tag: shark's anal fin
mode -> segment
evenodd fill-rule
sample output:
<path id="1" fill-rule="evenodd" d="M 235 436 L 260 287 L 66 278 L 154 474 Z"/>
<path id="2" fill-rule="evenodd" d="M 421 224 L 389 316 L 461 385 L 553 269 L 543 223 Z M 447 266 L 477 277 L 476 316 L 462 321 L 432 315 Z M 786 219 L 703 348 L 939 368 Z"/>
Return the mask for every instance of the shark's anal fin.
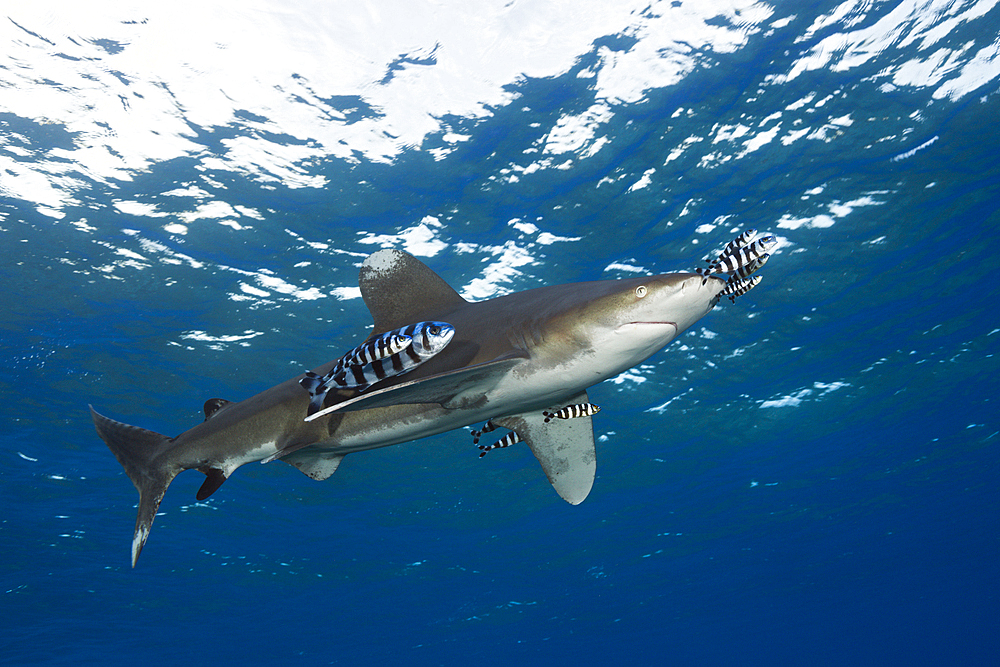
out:
<path id="1" fill-rule="evenodd" d="M 596 453 L 591 416 L 586 415 L 571 419 L 557 419 L 546 422 L 544 413 L 539 410 L 526 413 L 492 419 L 493 424 L 515 431 L 520 439 L 528 445 L 540 463 L 547 477 L 559 495 L 570 504 L 579 504 L 587 497 L 593 485 L 596 473 Z M 573 404 L 589 404 L 589 399 L 585 391 L 566 401 Z M 558 411 L 564 404 L 551 407 L 547 412 Z"/>
<path id="2" fill-rule="evenodd" d="M 210 468 L 205 472 L 206 478 L 196 495 L 196 499 L 200 501 L 204 500 L 211 496 L 226 481 L 227 477 L 222 469 L 214 468 Z"/>

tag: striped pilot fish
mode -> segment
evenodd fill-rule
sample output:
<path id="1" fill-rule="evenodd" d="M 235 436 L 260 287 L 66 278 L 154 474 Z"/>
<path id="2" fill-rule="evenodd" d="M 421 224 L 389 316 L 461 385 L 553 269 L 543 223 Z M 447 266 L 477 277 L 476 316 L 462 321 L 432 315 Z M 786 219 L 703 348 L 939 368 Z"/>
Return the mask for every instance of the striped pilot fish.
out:
<path id="1" fill-rule="evenodd" d="M 762 276 L 755 275 L 748 278 L 737 280 L 730 279 L 727 283 L 726 287 L 720 292 L 720 296 L 728 296 L 730 301 L 734 303 L 736 298 L 745 294 L 762 281 Z"/>
<path id="2" fill-rule="evenodd" d="M 740 267 L 734 272 L 730 276 L 727 282 L 728 285 L 749 277 L 754 274 L 766 264 L 771 255 L 766 252 L 758 259 L 752 261 Z"/>
<path id="3" fill-rule="evenodd" d="M 484 457 L 490 449 L 505 448 L 517 443 L 521 442 L 520 436 L 516 432 L 512 431 L 491 445 L 478 445 L 478 447 L 481 451 L 479 455 L 480 458 Z"/>
<path id="4" fill-rule="evenodd" d="M 709 265 L 716 264 L 724 257 L 732 253 L 737 249 L 748 245 L 756 236 L 758 232 L 756 229 L 748 229 L 728 244 L 725 247 L 715 260 L 706 260 Z"/>
<path id="5" fill-rule="evenodd" d="M 733 253 L 734 251 L 748 245 L 756 237 L 758 230 L 752 228 L 745 231 L 727 244 L 715 259 L 706 259 L 704 260 L 708 266 L 696 268 L 694 272 L 705 275 L 705 280 L 703 283 L 707 282 L 707 278 L 712 272 L 712 268 L 716 265 L 725 257 Z"/>
<path id="6" fill-rule="evenodd" d="M 478 446 L 481 451 L 479 457 L 484 457 L 488 451 L 499 448 L 505 448 L 522 441 L 516 432 L 512 431 L 499 440 L 490 445 L 482 445 L 478 444 L 481 437 L 486 433 L 495 431 L 498 427 L 491 419 L 480 429 L 471 431 L 473 438 L 473 444 Z M 568 405 L 554 412 L 543 411 L 544 423 L 548 423 L 553 419 L 569 419 L 592 416 L 601 410 L 599 406 L 589 403 Z"/>
<path id="7" fill-rule="evenodd" d="M 307 415 L 311 415 L 322 409 L 327 393 L 334 388 L 351 388 L 363 392 L 373 384 L 387 378 L 407 373 L 442 351 L 451 341 L 455 333 L 454 326 L 443 322 L 427 321 L 413 324 L 373 337 L 344 355 L 326 375 L 321 375 L 307 371 L 299 383 L 309 392 L 311 399 Z"/>
<path id="8" fill-rule="evenodd" d="M 411 345 L 412 337 L 401 333 L 405 327 L 370 338 L 360 345 L 347 352 L 338 360 L 327 374 L 321 376 L 308 370 L 304 378 L 300 380 L 300 384 L 312 395 L 321 390 L 321 385 L 344 373 L 349 366 L 364 366 L 378 360 L 384 359 L 400 352 Z"/>
<path id="9" fill-rule="evenodd" d="M 338 374 L 348 366 L 365 365 L 377 360 L 383 359 L 402 351 L 412 343 L 412 336 L 401 333 L 403 328 L 372 338 L 345 354 L 328 374 L 332 376 Z"/>
<path id="10" fill-rule="evenodd" d="M 695 270 L 702 275 L 707 283 L 707 277 L 714 273 L 724 273 L 731 274 L 740 273 L 743 278 L 758 270 L 767 260 L 769 251 L 773 249 L 777 243 L 776 237 L 772 235 L 767 235 L 745 245 L 733 247 L 729 252 L 724 251 L 717 259 L 706 268 Z M 746 237 L 746 233 L 727 246 L 727 249 L 735 243 Z"/>
<path id="11" fill-rule="evenodd" d="M 486 433 L 496 430 L 498 427 L 492 420 L 488 420 L 481 429 L 477 429 L 470 431 L 473 438 L 473 444 L 478 445 L 480 438 Z M 479 449 L 483 449 L 482 445 Z"/>
<path id="12" fill-rule="evenodd" d="M 758 261 L 777 244 L 777 239 L 772 234 L 761 238 L 745 246 L 737 248 L 728 254 L 721 255 L 718 260 L 707 269 L 706 275 L 713 273 L 734 273 L 741 267 L 745 266 L 754 261 Z"/>
<path id="13" fill-rule="evenodd" d="M 550 422 L 553 418 L 564 419 L 569 419 L 587 416 L 592 416 L 601 410 L 599 406 L 589 403 L 581 403 L 567 406 L 555 412 L 543 411 L 544 421 L 546 423 Z"/>

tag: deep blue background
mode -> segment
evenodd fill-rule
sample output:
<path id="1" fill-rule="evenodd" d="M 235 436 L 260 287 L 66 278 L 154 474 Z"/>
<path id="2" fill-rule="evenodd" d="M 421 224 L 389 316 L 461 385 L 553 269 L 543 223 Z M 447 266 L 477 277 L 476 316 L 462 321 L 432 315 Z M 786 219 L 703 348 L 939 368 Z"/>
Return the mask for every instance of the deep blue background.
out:
<path id="1" fill-rule="evenodd" d="M 265 187 L 234 172 L 213 173 L 207 183 L 192 158 L 160 163 L 113 188 L 95 182 L 60 222 L 37 213 L 31 202 L 0 198 L 3 296 L 0 431 L 1 663 L 17 664 L 125 663 L 469 664 L 522 661 L 533 664 L 993 664 L 1000 649 L 997 384 L 1000 323 L 997 311 L 1000 98 L 994 81 L 959 99 L 932 100 L 930 86 L 883 91 L 869 78 L 889 63 L 880 58 L 848 71 L 814 70 L 783 86 L 765 81 L 839 26 L 798 41 L 818 8 L 726 55 L 712 54 L 679 84 L 615 108 L 601 151 L 566 170 L 544 169 L 509 183 L 500 170 L 532 161 L 523 151 L 562 115 L 593 104 L 592 80 L 578 77 L 603 43 L 627 50 L 628 40 L 604 39 L 565 76 L 522 81 L 518 101 L 477 122 L 453 120 L 470 138 L 443 161 L 415 149 L 389 164 L 324 162 L 312 168 L 330 182 L 326 189 Z M 186 472 L 171 487 L 137 569 L 127 567 L 136 499 L 133 487 L 91 427 L 86 404 L 124 421 L 174 435 L 196 423 L 207 397 L 245 398 L 353 346 L 371 324 L 361 299 L 301 299 L 279 293 L 239 301 L 244 272 L 269 271 L 299 289 L 355 287 L 358 262 L 380 246 L 361 242 L 364 234 L 397 234 L 434 215 L 444 249 L 424 261 L 460 290 L 478 277 L 506 243 L 532 255 L 503 289 L 630 275 L 610 264 L 631 264 L 652 272 L 687 270 L 746 226 L 777 234 L 784 240 L 759 287 L 733 305 L 724 304 L 625 381 L 596 386 L 599 475 L 588 501 L 574 508 L 558 499 L 526 447 L 500 450 L 481 460 L 462 431 L 348 457 L 333 479 L 318 484 L 283 464 L 243 467 L 208 503 L 193 502 L 201 476 Z M 669 163 L 664 158 L 690 136 L 710 137 L 716 123 L 754 126 L 777 111 L 791 130 L 796 113 L 806 126 L 850 114 L 853 124 L 827 138 L 772 144 L 740 158 L 734 145 L 703 140 Z M 164 230 L 165 219 L 123 215 L 110 203 L 133 199 L 182 212 L 191 202 L 158 194 L 195 183 L 217 199 L 260 210 L 244 231 L 200 220 L 181 236 Z M 61 127 L 5 114 L 1 126 L 39 146 L 73 142 Z M 810 219 L 869 196 L 829 226 L 779 226 L 781 219 Z M 508 223 L 514 217 L 571 240 L 548 244 Z M 974 26 L 987 45 L 999 26 L 995 10 Z M 811 91 L 828 103 L 794 112 L 787 107 Z M 184 334 L 240 335 L 247 340 L 208 343 Z M 147 258 L 142 269 L 122 264 L 121 248 Z M 650 187 L 628 192 L 650 166 L 656 167 Z M 941 47 L 962 45 L 971 36 L 958 28 Z M 224 137 L 218 128 L 200 138 L 209 151 Z M 732 215 L 709 233 L 697 228 Z M 705 167 L 710 152 L 729 157 Z M 891 9 L 878 4 L 867 23 Z"/>

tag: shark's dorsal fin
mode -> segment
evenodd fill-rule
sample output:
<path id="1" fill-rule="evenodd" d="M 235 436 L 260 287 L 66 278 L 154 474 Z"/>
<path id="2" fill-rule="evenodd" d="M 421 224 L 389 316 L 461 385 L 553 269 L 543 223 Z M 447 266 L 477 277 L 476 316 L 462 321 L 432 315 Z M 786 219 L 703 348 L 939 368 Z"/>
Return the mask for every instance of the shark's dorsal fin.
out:
<path id="1" fill-rule="evenodd" d="M 596 453 L 591 416 L 586 416 L 570 419 L 545 421 L 545 412 L 560 410 L 561 406 L 554 406 L 547 411 L 537 410 L 521 414 L 491 419 L 494 424 L 514 431 L 530 448 L 540 463 L 547 477 L 559 495 L 570 504 L 579 504 L 587 497 L 593 485 L 596 473 Z M 580 404 L 590 403 L 585 391 L 566 402 Z"/>
<path id="2" fill-rule="evenodd" d="M 427 319 L 426 315 L 444 312 L 467 303 L 457 292 L 432 270 L 410 254 L 394 249 L 385 249 L 372 254 L 362 264 L 359 274 L 359 284 L 361 295 L 373 318 L 376 332 L 388 331 Z"/>
<path id="3" fill-rule="evenodd" d="M 219 398 L 211 398 L 206 401 L 203 407 L 206 421 L 217 413 L 222 408 L 231 403 L 231 401 Z"/>

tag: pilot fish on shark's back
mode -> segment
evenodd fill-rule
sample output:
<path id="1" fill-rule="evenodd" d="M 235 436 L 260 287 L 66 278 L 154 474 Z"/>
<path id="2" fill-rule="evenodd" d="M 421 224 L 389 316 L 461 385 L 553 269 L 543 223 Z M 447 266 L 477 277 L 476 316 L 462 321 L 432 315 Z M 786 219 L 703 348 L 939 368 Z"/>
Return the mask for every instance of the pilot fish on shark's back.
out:
<path id="1" fill-rule="evenodd" d="M 360 393 L 379 381 L 407 373 L 443 350 L 454 336 L 454 328 L 449 324 L 442 322 L 418 322 L 375 336 L 343 355 L 325 376 L 307 370 L 299 383 L 308 392 L 311 398 L 307 414 L 313 415 L 322 410 L 328 392 L 335 387 L 355 389 Z"/>
<path id="2" fill-rule="evenodd" d="M 308 414 L 315 399 L 316 381 L 332 382 L 350 367 L 374 367 L 413 347 L 416 339 L 387 338 L 383 344 L 351 353 L 237 403 L 213 398 L 205 402 L 205 420 L 173 438 L 110 419 L 90 408 L 94 426 L 140 493 L 132 547 L 132 565 L 138 560 L 167 487 L 181 471 L 195 469 L 207 476 L 197 497 L 211 496 L 243 464 L 281 459 L 317 481 L 331 477 L 346 454 L 406 442 L 482 422 L 512 431 L 500 443 L 523 442 L 532 451 L 557 494 L 573 505 L 583 502 L 594 484 L 597 460 L 592 420 L 595 411 L 586 389 L 641 363 L 715 308 L 728 283 L 721 277 L 688 272 L 540 287 L 479 302 L 468 302 L 431 269 L 411 255 L 397 250 L 380 250 L 365 259 L 359 273 L 360 293 L 372 316 L 375 332 L 397 332 L 418 323 L 447 323 L 453 330 L 448 345 L 403 373 L 389 374 L 359 391 L 350 391 L 319 411 Z"/>

